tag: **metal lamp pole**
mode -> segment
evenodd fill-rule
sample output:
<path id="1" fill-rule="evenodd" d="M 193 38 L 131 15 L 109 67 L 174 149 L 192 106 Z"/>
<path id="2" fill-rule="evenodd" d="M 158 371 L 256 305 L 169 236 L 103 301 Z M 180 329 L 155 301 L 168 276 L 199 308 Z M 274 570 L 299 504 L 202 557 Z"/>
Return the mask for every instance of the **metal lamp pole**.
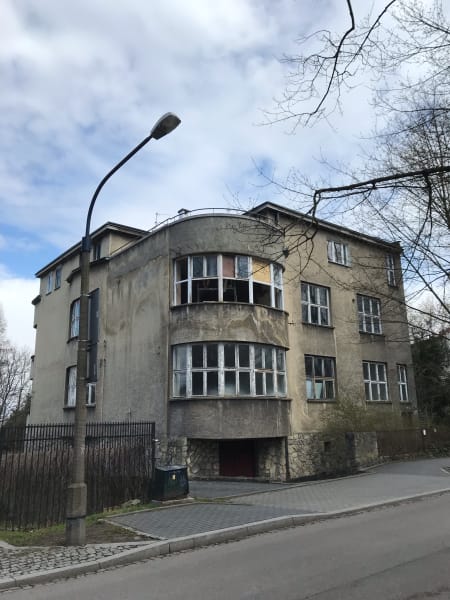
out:
<path id="1" fill-rule="evenodd" d="M 66 545 L 84 545 L 86 537 L 85 520 L 87 509 L 87 486 L 85 480 L 85 454 L 87 375 L 87 367 L 89 336 L 88 325 L 89 299 L 90 255 L 91 246 L 90 227 L 92 211 L 99 193 L 109 178 L 153 138 L 157 140 L 171 132 L 180 124 L 181 120 L 174 113 L 165 113 L 155 124 L 149 135 L 118 163 L 100 182 L 91 200 L 87 214 L 85 234 L 81 242 L 80 277 L 80 307 L 77 358 L 77 372 L 73 462 L 72 469 L 72 482 L 68 487 L 68 496 L 66 518 Z"/>

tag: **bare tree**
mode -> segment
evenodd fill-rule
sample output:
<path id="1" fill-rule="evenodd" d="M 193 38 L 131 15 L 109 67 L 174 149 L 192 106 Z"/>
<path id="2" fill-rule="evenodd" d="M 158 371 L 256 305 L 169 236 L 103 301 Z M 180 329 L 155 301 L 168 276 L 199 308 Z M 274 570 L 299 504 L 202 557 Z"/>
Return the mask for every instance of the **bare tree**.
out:
<path id="1" fill-rule="evenodd" d="M 6 338 L 6 322 L 0 311 L 0 426 L 13 414 L 24 406 L 28 400 L 30 391 L 30 357 L 28 352 L 17 348 L 10 344 Z"/>
<path id="2" fill-rule="evenodd" d="M 274 111 L 266 114 L 271 122 L 288 121 L 293 130 L 301 126 L 312 126 L 320 119 L 329 119 L 336 109 L 344 110 L 343 91 L 353 86 L 370 81 L 374 94 L 374 110 L 384 114 L 384 128 L 377 136 L 378 149 L 361 172 L 351 172 L 333 167 L 343 185 L 325 185 L 310 181 L 301 173 L 293 172 L 288 182 L 278 185 L 294 197 L 300 209 L 313 220 L 319 215 L 331 219 L 348 216 L 376 235 L 400 242 L 404 249 L 405 278 L 412 306 L 425 290 L 440 306 L 445 319 L 450 322 L 449 303 L 447 299 L 450 270 L 450 129 L 448 123 L 450 108 L 450 26 L 439 0 L 426 5 L 415 0 L 388 0 L 376 14 L 357 16 L 353 0 L 341 0 L 348 16 L 348 26 L 343 32 L 319 31 L 300 40 L 301 54 L 283 58 L 289 69 L 286 88 Z M 292 245 L 299 245 L 299 240 L 291 240 Z"/>
<path id="3" fill-rule="evenodd" d="M 274 109 L 266 112 L 269 122 L 289 121 L 293 129 L 302 125 L 313 125 L 317 120 L 330 117 L 336 109 L 342 109 L 343 92 L 358 85 L 370 83 L 379 101 L 390 110 L 397 107 L 396 99 L 398 92 L 406 89 L 421 89 L 433 83 L 444 91 L 449 92 L 448 53 L 450 38 L 450 25 L 446 18 L 440 0 L 434 0 L 429 6 L 417 0 L 387 0 L 378 12 L 358 15 L 355 8 L 367 10 L 365 3 L 355 3 L 351 0 L 341 0 L 343 9 L 347 14 L 348 24 L 344 31 L 321 30 L 298 38 L 299 54 L 284 56 L 281 61 L 287 66 L 286 86 Z M 406 68 L 420 63 L 421 67 L 413 73 Z M 443 110 L 447 111 L 448 107 L 443 105 Z"/>

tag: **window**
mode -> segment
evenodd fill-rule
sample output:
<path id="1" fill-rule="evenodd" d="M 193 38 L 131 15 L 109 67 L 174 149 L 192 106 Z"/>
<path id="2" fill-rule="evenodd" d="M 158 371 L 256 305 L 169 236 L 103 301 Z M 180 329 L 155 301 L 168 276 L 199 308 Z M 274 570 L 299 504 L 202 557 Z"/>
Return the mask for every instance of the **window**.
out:
<path id="1" fill-rule="evenodd" d="M 79 333 L 80 309 L 80 299 L 76 299 L 71 305 L 70 312 L 70 333 L 69 337 L 72 338 L 78 337 Z"/>
<path id="2" fill-rule="evenodd" d="M 198 255 L 176 259 L 174 268 L 175 282 L 174 286 L 175 292 L 174 302 L 178 305 L 190 303 L 209 302 L 236 302 L 260 304 L 283 309 L 282 280 L 282 270 L 281 266 L 262 260 L 243 255 L 221 254 L 210 255 Z"/>
<path id="3" fill-rule="evenodd" d="M 101 242 L 98 242 L 93 245 L 93 253 L 92 260 L 95 261 L 99 260 L 101 257 Z"/>
<path id="4" fill-rule="evenodd" d="M 302 322 L 312 324 L 326 326 L 330 325 L 329 296 L 329 289 L 325 287 L 305 283 L 301 283 L 301 290 L 302 314 Z"/>
<path id="5" fill-rule="evenodd" d="M 387 281 L 389 286 L 396 286 L 395 265 L 395 259 L 393 255 L 391 254 L 387 254 L 386 257 L 386 269 Z"/>
<path id="6" fill-rule="evenodd" d="M 382 363 L 363 361 L 363 374 L 364 380 L 366 401 L 388 401 L 387 377 L 386 374 L 386 365 Z"/>
<path id="7" fill-rule="evenodd" d="M 398 364 L 397 367 L 397 374 L 399 393 L 400 402 L 409 402 L 408 388 L 407 377 L 407 366 Z"/>
<path id="8" fill-rule="evenodd" d="M 77 366 L 72 366 L 67 369 L 66 374 L 66 391 L 65 406 L 70 407 L 76 407 L 76 394 L 77 372 Z"/>
<path id="9" fill-rule="evenodd" d="M 76 407 L 76 398 L 77 376 L 77 366 L 72 366 L 67 369 L 66 374 L 66 388 L 65 407 Z M 86 406 L 95 406 L 96 400 L 96 383 L 88 383 L 86 387 Z"/>
<path id="10" fill-rule="evenodd" d="M 308 400 L 335 400 L 335 359 L 328 357 L 305 355 L 306 391 Z"/>
<path id="11" fill-rule="evenodd" d="M 49 294 L 52 292 L 53 288 L 53 272 L 50 272 L 47 277 L 47 286 L 46 293 Z"/>
<path id="12" fill-rule="evenodd" d="M 62 270 L 62 266 L 58 266 L 55 270 L 55 282 L 54 284 L 55 290 L 60 288 L 61 286 L 61 280 Z"/>
<path id="13" fill-rule="evenodd" d="M 382 334 L 381 320 L 380 301 L 376 298 L 361 295 L 357 295 L 357 303 L 359 322 L 359 331 L 365 333 L 378 334 Z"/>
<path id="14" fill-rule="evenodd" d="M 328 251 L 328 261 L 345 266 L 349 266 L 350 263 L 349 258 L 349 250 L 348 245 L 337 241 L 329 240 L 327 249 Z"/>
<path id="15" fill-rule="evenodd" d="M 173 350 L 173 397 L 216 396 L 220 397 L 255 396 L 286 396 L 285 350 L 269 345 L 225 342 L 223 343 L 200 343 L 186 344 L 175 346 Z"/>
<path id="16" fill-rule="evenodd" d="M 86 389 L 87 393 L 86 400 L 86 405 L 89 406 L 95 406 L 96 400 L 96 384 L 94 383 L 88 383 Z"/>

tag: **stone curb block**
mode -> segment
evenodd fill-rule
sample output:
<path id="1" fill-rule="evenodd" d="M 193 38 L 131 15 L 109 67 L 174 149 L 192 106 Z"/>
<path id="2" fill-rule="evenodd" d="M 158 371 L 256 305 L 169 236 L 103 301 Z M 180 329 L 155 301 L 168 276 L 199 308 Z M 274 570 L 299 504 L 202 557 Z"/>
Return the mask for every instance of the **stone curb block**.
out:
<path id="1" fill-rule="evenodd" d="M 7 577 L 1 577 L 0 580 L 0 591 L 3 590 L 10 589 L 11 587 L 15 587 L 15 579 L 12 577 L 5 576 Z"/>
<path id="2" fill-rule="evenodd" d="M 154 543 L 146 546 L 125 551 L 119 554 L 91 561 L 38 573 L 13 577 L 6 577 L 0 578 L 0 591 L 22 586 L 47 583 L 56 580 L 99 571 L 110 567 L 129 564 L 133 562 L 195 548 L 199 548 L 223 542 L 242 539 L 257 534 L 277 530 L 315 521 L 331 519 L 340 516 L 356 514 L 366 510 L 391 506 L 407 501 L 449 493 L 450 488 L 437 490 L 390 500 L 380 503 L 375 503 L 327 513 L 316 513 L 304 515 L 298 514 L 273 518 L 249 524 L 211 531 Z"/>

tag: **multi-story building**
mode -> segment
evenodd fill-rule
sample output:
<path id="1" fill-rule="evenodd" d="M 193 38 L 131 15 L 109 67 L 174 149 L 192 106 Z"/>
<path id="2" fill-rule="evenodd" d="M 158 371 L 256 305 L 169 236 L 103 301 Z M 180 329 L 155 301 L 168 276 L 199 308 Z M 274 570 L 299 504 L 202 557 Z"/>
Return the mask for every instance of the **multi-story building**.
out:
<path id="1" fill-rule="evenodd" d="M 155 420 L 163 458 L 187 463 L 192 476 L 267 476 L 280 479 L 300 477 L 325 469 L 323 459 L 308 460 L 308 454 L 334 454 L 332 443 L 316 436 L 324 417 L 338 400 L 351 401 L 372 411 L 408 416 L 415 410 L 415 396 L 398 245 L 309 217 L 267 202 L 244 214 L 225 211 L 181 211 L 177 217 L 148 231 L 107 223 L 92 234 L 89 381 L 86 399 L 90 421 Z M 36 349 L 30 422 L 71 421 L 74 416 L 80 280 L 79 245 L 72 247 L 36 273 L 42 282 L 35 304 Z"/>

